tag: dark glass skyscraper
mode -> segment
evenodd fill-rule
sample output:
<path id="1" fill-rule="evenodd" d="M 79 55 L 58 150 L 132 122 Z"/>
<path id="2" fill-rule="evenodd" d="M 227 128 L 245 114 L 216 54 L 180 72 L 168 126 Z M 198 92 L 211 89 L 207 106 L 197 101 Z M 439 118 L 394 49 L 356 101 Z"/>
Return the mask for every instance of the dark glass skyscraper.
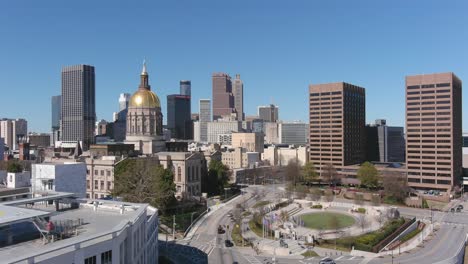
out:
<path id="1" fill-rule="evenodd" d="M 189 80 L 181 80 L 180 83 L 180 94 L 182 95 L 191 96 L 191 81 Z"/>
<path id="2" fill-rule="evenodd" d="M 171 137 L 179 139 L 192 139 L 193 132 L 192 131 L 192 125 L 190 103 L 190 96 L 173 94 L 167 96 L 167 127 L 171 132 Z"/>
<path id="3" fill-rule="evenodd" d="M 74 65 L 72 66 L 67 66 L 62 69 L 62 90 L 61 121 L 62 141 L 69 142 L 78 141 L 82 141 L 84 150 L 87 150 L 90 145 L 94 143 L 94 130 L 96 117 L 95 110 L 95 70 L 93 66 L 85 65 Z"/>

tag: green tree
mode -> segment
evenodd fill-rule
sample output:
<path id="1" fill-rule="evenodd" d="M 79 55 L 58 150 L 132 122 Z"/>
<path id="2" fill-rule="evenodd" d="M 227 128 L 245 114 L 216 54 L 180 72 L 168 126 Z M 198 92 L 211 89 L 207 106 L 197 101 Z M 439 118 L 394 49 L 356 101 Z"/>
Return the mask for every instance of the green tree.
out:
<path id="1" fill-rule="evenodd" d="M 12 173 L 18 173 L 23 171 L 23 168 L 21 164 L 16 162 L 8 162 L 7 168 L 7 172 Z"/>
<path id="2" fill-rule="evenodd" d="M 357 178 L 361 181 L 361 185 L 363 185 L 370 188 L 374 188 L 378 187 L 379 183 L 379 173 L 378 171 L 373 164 L 369 162 L 364 162 L 360 167 L 357 173 Z"/>
<path id="3" fill-rule="evenodd" d="M 221 161 L 215 160 L 211 160 L 209 164 L 208 175 L 208 183 L 210 187 L 208 189 L 208 194 L 213 195 L 220 194 L 224 193 L 224 188 L 230 185 L 228 184 L 229 178 L 229 171 L 228 167 L 224 165 Z"/>
<path id="4" fill-rule="evenodd" d="M 312 182 L 317 180 L 318 176 L 314 164 L 311 162 L 306 162 L 301 171 L 302 173 L 302 177 L 305 182 Z"/>
<path id="5" fill-rule="evenodd" d="M 116 165 L 114 172 L 114 188 L 111 195 L 123 197 L 124 201 L 140 203 L 148 203 L 162 211 L 163 213 L 176 204 L 174 178 L 173 173 L 170 169 L 166 169 L 161 165 L 157 164 L 153 159 L 147 158 L 140 158 L 136 159 L 126 159 Z"/>

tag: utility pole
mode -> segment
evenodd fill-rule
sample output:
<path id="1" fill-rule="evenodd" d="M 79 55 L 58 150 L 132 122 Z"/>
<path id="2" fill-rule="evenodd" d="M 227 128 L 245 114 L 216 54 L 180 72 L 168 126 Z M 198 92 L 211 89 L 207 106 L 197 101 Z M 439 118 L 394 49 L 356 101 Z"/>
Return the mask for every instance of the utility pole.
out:
<path id="1" fill-rule="evenodd" d="M 175 219 L 175 215 L 173 215 L 173 239 L 175 242 L 175 224 L 176 226 Z"/>

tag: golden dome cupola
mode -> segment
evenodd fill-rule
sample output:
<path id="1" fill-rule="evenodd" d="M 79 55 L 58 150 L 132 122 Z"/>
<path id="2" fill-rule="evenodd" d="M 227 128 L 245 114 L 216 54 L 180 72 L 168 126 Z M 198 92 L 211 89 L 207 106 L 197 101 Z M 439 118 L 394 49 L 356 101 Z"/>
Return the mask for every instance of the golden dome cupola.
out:
<path id="1" fill-rule="evenodd" d="M 133 94 L 131 98 L 130 97 L 129 107 L 146 108 L 161 108 L 160 101 L 157 95 L 151 91 L 151 87 L 149 84 L 149 76 L 146 69 L 146 63 L 144 60 L 142 71 L 140 77 L 140 84 L 137 91 Z"/>

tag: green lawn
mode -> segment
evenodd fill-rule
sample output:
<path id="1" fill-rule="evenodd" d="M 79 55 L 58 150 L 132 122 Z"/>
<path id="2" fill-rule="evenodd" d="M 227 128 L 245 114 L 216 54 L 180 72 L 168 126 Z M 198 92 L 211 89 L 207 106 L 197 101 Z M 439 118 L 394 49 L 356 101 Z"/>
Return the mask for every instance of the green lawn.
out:
<path id="1" fill-rule="evenodd" d="M 254 208 L 256 208 L 264 206 L 270 203 L 269 201 L 260 201 L 256 203 L 253 207 Z"/>
<path id="2" fill-rule="evenodd" d="M 231 235 L 233 241 L 236 246 L 241 247 L 244 243 L 244 246 L 248 246 L 247 243 L 248 245 L 247 241 L 243 241 L 243 239 L 241 233 L 240 227 L 238 224 L 234 224 Z"/>
<path id="3" fill-rule="evenodd" d="M 304 222 L 305 227 L 313 229 L 317 229 L 330 230 L 335 228 L 332 219 L 336 217 L 337 221 L 336 221 L 338 229 L 350 226 L 355 223 L 355 219 L 348 215 L 339 213 L 329 212 L 324 212 L 322 213 L 311 213 L 300 216 Z"/>

